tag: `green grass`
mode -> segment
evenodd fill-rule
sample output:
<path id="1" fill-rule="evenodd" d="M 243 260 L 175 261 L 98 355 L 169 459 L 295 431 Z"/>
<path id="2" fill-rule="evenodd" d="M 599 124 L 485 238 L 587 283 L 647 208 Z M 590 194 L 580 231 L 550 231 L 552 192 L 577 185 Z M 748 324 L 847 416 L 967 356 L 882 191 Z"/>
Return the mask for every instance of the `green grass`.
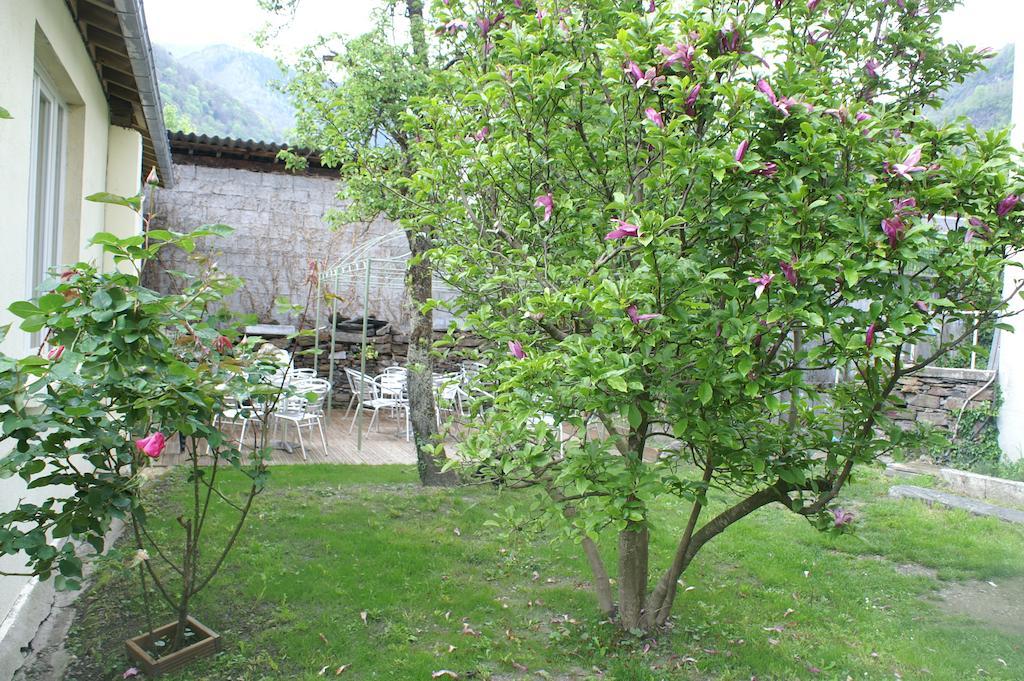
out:
<path id="1" fill-rule="evenodd" d="M 450 668 L 464 679 L 601 679 L 648 681 L 667 679 L 911 679 L 1022 678 L 1024 646 L 1019 635 L 943 612 L 934 596 L 945 580 L 987 580 L 1010 583 L 1024 576 L 1024 533 L 1017 527 L 886 497 L 887 482 L 871 472 L 844 497 L 858 515 L 857 534 L 833 537 L 817 533 L 802 519 L 780 509 L 764 508 L 709 545 L 685 577 L 672 628 L 647 641 L 626 640 L 598 617 L 579 550 L 571 542 L 503 533 L 486 523 L 512 504 L 528 504 L 530 493 L 500 493 L 486 487 L 440 490 L 421 490 L 410 467 L 300 466 L 274 468 L 269 486 L 221 576 L 195 603 L 194 615 L 224 635 L 225 653 L 167 678 L 174 680 L 332 679 L 338 666 L 349 665 L 342 679 L 430 679 L 433 671 Z M 121 641 L 143 629 L 137 586 L 115 555 L 99 570 L 96 584 L 82 597 L 68 646 L 77 657 L 67 679 L 117 679 L 128 665 Z M 185 498 L 184 477 L 174 473 L 154 491 L 153 522 L 166 531 Z M 663 566 L 686 509 L 661 514 L 651 558 Z M 230 514 L 218 507 L 212 536 L 224 536 Z M 241 478 L 231 479 L 234 492 L 242 491 Z"/>

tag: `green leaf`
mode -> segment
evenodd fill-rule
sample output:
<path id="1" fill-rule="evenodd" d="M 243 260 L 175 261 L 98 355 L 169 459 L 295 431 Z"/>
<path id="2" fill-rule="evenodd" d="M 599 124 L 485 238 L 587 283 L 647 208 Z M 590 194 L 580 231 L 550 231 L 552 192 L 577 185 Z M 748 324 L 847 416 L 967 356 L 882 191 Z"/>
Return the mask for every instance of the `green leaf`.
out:
<path id="1" fill-rule="evenodd" d="M 8 309 L 13 315 L 23 318 L 27 318 L 39 314 L 40 311 L 37 305 L 29 301 L 16 301 L 9 306 Z"/>
<path id="2" fill-rule="evenodd" d="M 129 197 L 122 196 L 107 192 L 99 192 L 87 196 L 86 200 L 97 203 L 101 203 L 113 205 L 118 205 L 127 207 L 137 211 L 141 209 L 142 198 L 141 194 Z"/>
<path id="3" fill-rule="evenodd" d="M 702 404 L 706 405 L 710 402 L 713 396 L 713 386 L 708 382 L 703 382 L 698 389 L 697 395 Z"/>
<path id="4" fill-rule="evenodd" d="M 13 118 L 10 114 L 5 108 L 1 107 L 0 108 L 0 120 L 7 119 L 11 119 Z"/>
<path id="5" fill-rule="evenodd" d="M 608 377 L 607 382 L 610 387 L 620 392 L 628 392 L 628 386 L 625 379 L 619 375 Z"/>

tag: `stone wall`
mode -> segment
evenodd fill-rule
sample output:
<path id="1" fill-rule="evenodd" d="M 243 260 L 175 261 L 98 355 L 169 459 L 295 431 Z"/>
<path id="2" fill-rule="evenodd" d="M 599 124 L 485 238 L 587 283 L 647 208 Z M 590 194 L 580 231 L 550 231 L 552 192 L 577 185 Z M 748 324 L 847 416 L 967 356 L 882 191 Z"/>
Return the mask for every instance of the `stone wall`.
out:
<path id="1" fill-rule="evenodd" d="M 969 398 L 977 392 L 982 391 L 970 402 L 971 406 L 977 406 L 984 402 L 991 402 L 994 398 L 994 382 L 990 383 L 995 373 L 987 370 L 929 367 L 914 374 L 900 379 L 897 393 L 905 402 L 905 407 L 888 413 L 901 427 L 910 428 L 919 422 L 941 427 L 952 428 L 961 409 Z"/>
<path id="2" fill-rule="evenodd" d="M 242 277 L 246 285 L 226 303 L 236 311 L 253 313 L 264 323 L 296 321 L 276 309 L 275 300 L 283 296 L 295 304 L 305 303 L 310 261 L 316 261 L 323 270 L 339 261 L 360 244 L 397 228 L 391 221 L 348 224 L 332 230 L 324 216 L 338 207 L 336 177 L 290 174 L 276 169 L 272 172 L 189 164 L 176 155 L 173 189 L 156 188 L 147 210 L 155 214 L 150 227 L 186 232 L 204 224 L 223 223 L 236 229 L 232 236 L 225 239 L 204 239 L 197 245 L 197 254 L 213 257 L 222 271 Z M 163 292 L 174 292 L 180 283 L 167 270 L 196 271 L 197 267 L 182 251 L 166 249 L 158 262 L 150 263 L 145 274 L 146 285 Z M 397 286 L 372 289 L 368 306 L 370 316 L 390 321 L 395 328 L 405 328 L 406 316 L 402 308 L 402 287 Z M 338 318 L 362 316 L 362 290 L 355 281 L 339 292 Z M 390 252 L 380 252 L 375 257 L 396 255 Z M 401 241 L 386 248 L 403 248 Z M 326 309 L 320 322 L 328 322 Z"/>

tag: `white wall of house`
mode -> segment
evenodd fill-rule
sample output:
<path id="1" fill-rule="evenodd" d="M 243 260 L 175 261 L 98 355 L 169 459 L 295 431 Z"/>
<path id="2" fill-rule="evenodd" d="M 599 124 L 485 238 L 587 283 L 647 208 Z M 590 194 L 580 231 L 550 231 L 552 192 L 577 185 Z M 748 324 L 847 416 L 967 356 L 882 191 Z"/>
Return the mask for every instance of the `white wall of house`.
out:
<path id="1" fill-rule="evenodd" d="M 58 260 L 65 263 L 98 260 L 99 252 L 88 246 L 89 237 L 109 225 L 112 231 L 125 234 L 139 230 L 138 222 L 130 210 L 86 202 L 84 196 L 101 191 L 131 194 L 138 190 L 141 167 L 142 138 L 138 132 L 111 126 L 108 105 L 94 65 L 64 0 L 0 0 L 0 24 L 3 28 L 3 38 L 0 42 L 0 103 L 14 118 L 0 121 L 0 205 L 3 209 L 0 231 L 3 265 L 0 269 L 0 326 L 14 321 L 7 311 L 8 304 L 31 294 L 28 257 L 30 238 L 30 210 L 33 108 L 35 73 L 42 72 L 66 107 L 65 166 Z M 23 353 L 29 346 L 28 336 L 15 329 L 0 346 L 0 351 L 11 354 Z"/>
<path id="2" fill-rule="evenodd" d="M 142 141 L 140 133 L 111 125 L 109 108 L 94 65 L 64 0 L 0 0 L 0 103 L 13 117 L 0 123 L 0 326 L 15 322 L 10 334 L 0 345 L 0 352 L 18 356 L 30 351 L 30 336 L 17 329 L 16 319 L 6 310 L 11 302 L 31 296 L 32 266 L 28 260 L 36 235 L 33 213 L 33 126 L 37 73 L 42 73 L 47 87 L 64 106 L 63 154 L 57 154 L 64 178 L 59 191 L 53 191 L 57 229 L 52 246 L 56 263 L 90 261 L 107 268 L 98 249 L 88 246 L 89 237 L 104 229 L 123 235 L 138 233 L 141 223 L 129 209 L 87 202 L 83 197 L 103 190 L 130 196 L 140 188 Z M 49 585 L 38 586 L 25 577 L 0 577 L 0 680 L 10 679 L 20 662 L 20 648 L 27 643 L 48 607 Z M 20 499 L 36 499 L 53 495 L 55 490 L 27 490 L 22 480 L 17 479 L 0 480 L 0 509 L 9 508 Z M 18 571 L 24 568 L 18 556 L 0 556 L 0 571 Z M 0 458 L 8 452 L 9 444 L 0 442 Z"/>
<path id="3" fill-rule="evenodd" d="M 999 359 L 998 365 L 999 381 L 1003 402 L 998 423 L 1000 444 L 1005 457 L 1012 462 L 1024 458 L 1024 301 L 1018 295 L 1011 303 L 1011 309 L 1019 314 L 1006 320 L 1016 329 L 1013 333 L 1000 332 Z M 1012 121 L 1013 125 L 1013 142 L 1019 149 L 1024 143 L 1024 41 L 1019 41 L 1015 53 Z M 1022 268 L 1008 268 L 1004 278 L 1004 290 L 1007 296 L 1024 276 L 1024 257 L 1018 257 Z"/>

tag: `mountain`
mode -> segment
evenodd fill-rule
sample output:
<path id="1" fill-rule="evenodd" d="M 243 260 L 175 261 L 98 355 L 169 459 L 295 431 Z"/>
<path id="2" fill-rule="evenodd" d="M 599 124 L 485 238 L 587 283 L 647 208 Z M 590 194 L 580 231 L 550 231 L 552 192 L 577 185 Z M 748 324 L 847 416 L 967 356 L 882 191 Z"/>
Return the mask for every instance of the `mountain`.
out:
<path id="1" fill-rule="evenodd" d="M 276 135 L 273 141 L 284 141 L 295 123 L 295 113 L 288 96 L 277 89 L 276 84 L 289 77 L 274 60 L 258 53 L 250 52 L 226 45 L 213 45 L 182 57 L 178 60 L 226 91 L 239 101 L 260 113 L 269 124 Z"/>
<path id="2" fill-rule="evenodd" d="M 166 48 L 154 44 L 153 49 L 159 84 L 168 129 L 212 135 L 277 142 L 286 141 L 293 122 L 294 114 L 286 96 L 273 89 L 272 82 L 283 77 L 276 63 L 267 57 L 224 46 L 214 46 L 177 58 Z M 233 80 L 237 83 L 231 87 L 224 86 Z"/>
<path id="3" fill-rule="evenodd" d="M 1008 45 L 993 58 L 986 62 L 987 69 L 973 74 L 962 83 L 951 86 L 943 94 L 943 105 L 939 108 L 928 112 L 928 118 L 937 123 L 948 122 L 960 116 L 966 116 L 979 128 L 987 129 L 1009 126 L 1011 118 L 1014 54 L 1013 45 Z"/>

